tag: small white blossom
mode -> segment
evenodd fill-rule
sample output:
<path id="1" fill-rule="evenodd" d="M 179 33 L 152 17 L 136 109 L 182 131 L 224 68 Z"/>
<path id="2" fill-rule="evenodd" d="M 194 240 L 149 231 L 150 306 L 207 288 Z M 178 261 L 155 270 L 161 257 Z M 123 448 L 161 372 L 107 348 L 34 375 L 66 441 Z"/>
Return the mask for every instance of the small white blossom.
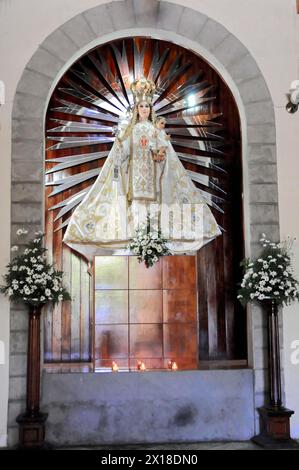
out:
<path id="1" fill-rule="evenodd" d="M 27 230 L 20 228 L 22 229 L 18 229 L 16 232 L 17 236 L 19 236 L 23 234 L 27 234 L 28 232 Z"/>
<path id="2" fill-rule="evenodd" d="M 11 249 L 12 252 L 18 251 L 18 246 L 16 245 L 14 245 Z"/>

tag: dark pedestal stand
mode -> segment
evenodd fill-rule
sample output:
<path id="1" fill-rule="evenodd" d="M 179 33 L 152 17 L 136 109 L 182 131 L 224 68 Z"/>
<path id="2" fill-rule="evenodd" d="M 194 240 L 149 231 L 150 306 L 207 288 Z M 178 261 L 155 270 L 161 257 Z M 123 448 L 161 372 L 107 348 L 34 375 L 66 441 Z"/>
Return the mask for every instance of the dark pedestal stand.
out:
<path id="1" fill-rule="evenodd" d="M 252 440 L 259 445 L 265 448 L 272 449 L 288 449 L 295 448 L 299 450 L 299 444 L 290 437 L 290 418 L 294 411 L 287 409 L 282 406 L 281 391 L 280 347 L 279 340 L 278 311 L 276 300 L 267 300 L 262 303 L 267 313 L 268 349 L 267 347 L 268 359 L 269 389 L 269 404 L 258 409 L 260 419 L 261 431 L 259 435 L 253 437 Z"/>
<path id="2" fill-rule="evenodd" d="M 16 420 L 19 426 L 19 449 L 44 449 L 45 445 L 44 441 L 45 437 L 45 423 L 48 415 L 45 413 L 41 413 L 39 409 L 40 405 L 40 319 L 42 306 L 39 306 L 30 308 L 29 315 L 28 345 L 27 368 L 27 386 L 26 411 L 18 416 Z"/>

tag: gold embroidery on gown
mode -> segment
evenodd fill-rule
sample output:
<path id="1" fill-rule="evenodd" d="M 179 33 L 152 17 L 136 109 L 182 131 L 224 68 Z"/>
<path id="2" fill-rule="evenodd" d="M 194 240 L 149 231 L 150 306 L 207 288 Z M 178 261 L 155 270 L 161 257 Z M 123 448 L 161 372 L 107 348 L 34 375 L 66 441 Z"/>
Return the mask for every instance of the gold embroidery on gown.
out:
<path id="1" fill-rule="evenodd" d="M 162 232 L 169 240 L 168 244 L 173 253 L 179 254 L 194 252 L 216 237 L 221 233 L 213 215 L 185 170 L 164 131 L 157 131 L 151 121 L 137 122 L 130 135 L 120 142 L 117 138 L 96 181 L 72 215 L 63 239 L 64 242 L 90 260 L 97 254 L 130 254 L 126 248 L 129 241 L 133 236 L 138 224 L 145 221 L 148 211 L 154 209 L 159 220 Z M 166 158 L 160 162 L 153 161 L 152 150 L 166 147 Z M 183 221 L 174 215 L 168 215 L 171 207 L 178 207 L 183 213 Z M 198 233 L 190 229 L 195 226 L 200 227 Z M 186 223 L 191 220 L 192 224 Z"/>

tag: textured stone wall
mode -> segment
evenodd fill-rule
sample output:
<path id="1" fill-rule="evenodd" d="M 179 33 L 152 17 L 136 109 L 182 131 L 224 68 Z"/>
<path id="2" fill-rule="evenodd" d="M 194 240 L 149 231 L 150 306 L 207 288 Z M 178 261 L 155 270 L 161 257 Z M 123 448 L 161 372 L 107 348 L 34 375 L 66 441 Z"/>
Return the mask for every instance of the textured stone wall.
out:
<path id="1" fill-rule="evenodd" d="M 254 432 L 253 387 L 253 370 L 242 370 L 222 370 L 163 372 L 76 374 L 59 374 L 45 373 L 43 380 L 43 409 L 49 412 L 47 427 L 47 441 L 55 446 L 78 445 L 120 444 L 136 442 L 143 443 L 186 442 L 228 440 L 249 440 Z"/>
<path id="2" fill-rule="evenodd" d="M 147 29 L 168 31 L 181 37 L 180 44 L 184 46 L 184 38 L 201 46 L 216 62 L 211 64 L 217 69 L 219 63 L 230 77 L 240 96 L 245 117 L 242 123 L 243 138 L 248 142 L 244 158 L 245 188 L 249 198 L 249 207 L 244 207 L 249 225 L 245 231 L 250 236 L 246 241 L 253 257 L 258 253 L 257 240 L 263 231 L 275 239 L 279 239 L 279 222 L 277 189 L 276 138 L 273 104 L 267 85 L 259 68 L 247 49 L 238 39 L 219 23 L 196 11 L 164 1 L 148 0 L 126 0 L 100 5 L 73 18 L 52 33 L 39 47 L 27 65 L 19 82 L 13 105 L 12 169 L 12 244 L 16 230 L 23 225 L 32 230 L 41 229 L 43 222 L 43 120 L 51 88 L 57 81 L 65 64 L 82 49 L 86 50 L 91 42 L 100 41 L 103 35 L 115 32 L 122 36 L 121 30 L 143 28 L 146 36 Z M 11 317 L 10 376 L 9 427 L 9 446 L 17 440 L 16 415 L 24 407 L 27 327 L 26 312 L 12 305 Z M 250 337 L 252 341 L 254 376 L 255 406 L 261 406 L 267 386 L 265 364 L 265 327 L 260 309 L 255 307 L 252 312 Z"/>

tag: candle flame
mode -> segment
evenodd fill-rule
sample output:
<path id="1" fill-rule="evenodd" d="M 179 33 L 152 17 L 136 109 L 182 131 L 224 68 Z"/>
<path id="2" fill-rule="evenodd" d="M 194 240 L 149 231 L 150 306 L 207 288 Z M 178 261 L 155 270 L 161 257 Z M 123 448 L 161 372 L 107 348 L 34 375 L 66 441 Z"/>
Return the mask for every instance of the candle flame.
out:
<path id="1" fill-rule="evenodd" d="M 176 371 L 177 369 L 178 371 L 178 366 L 176 362 L 177 361 L 171 360 L 169 360 L 168 363 L 168 369 Z"/>
<path id="2" fill-rule="evenodd" d="M 145 362 L 139 361 L 137 367 L 137 369 L 141 371 L 145 371 L 146 369 L 146 367 L 144 363 Z"/>

